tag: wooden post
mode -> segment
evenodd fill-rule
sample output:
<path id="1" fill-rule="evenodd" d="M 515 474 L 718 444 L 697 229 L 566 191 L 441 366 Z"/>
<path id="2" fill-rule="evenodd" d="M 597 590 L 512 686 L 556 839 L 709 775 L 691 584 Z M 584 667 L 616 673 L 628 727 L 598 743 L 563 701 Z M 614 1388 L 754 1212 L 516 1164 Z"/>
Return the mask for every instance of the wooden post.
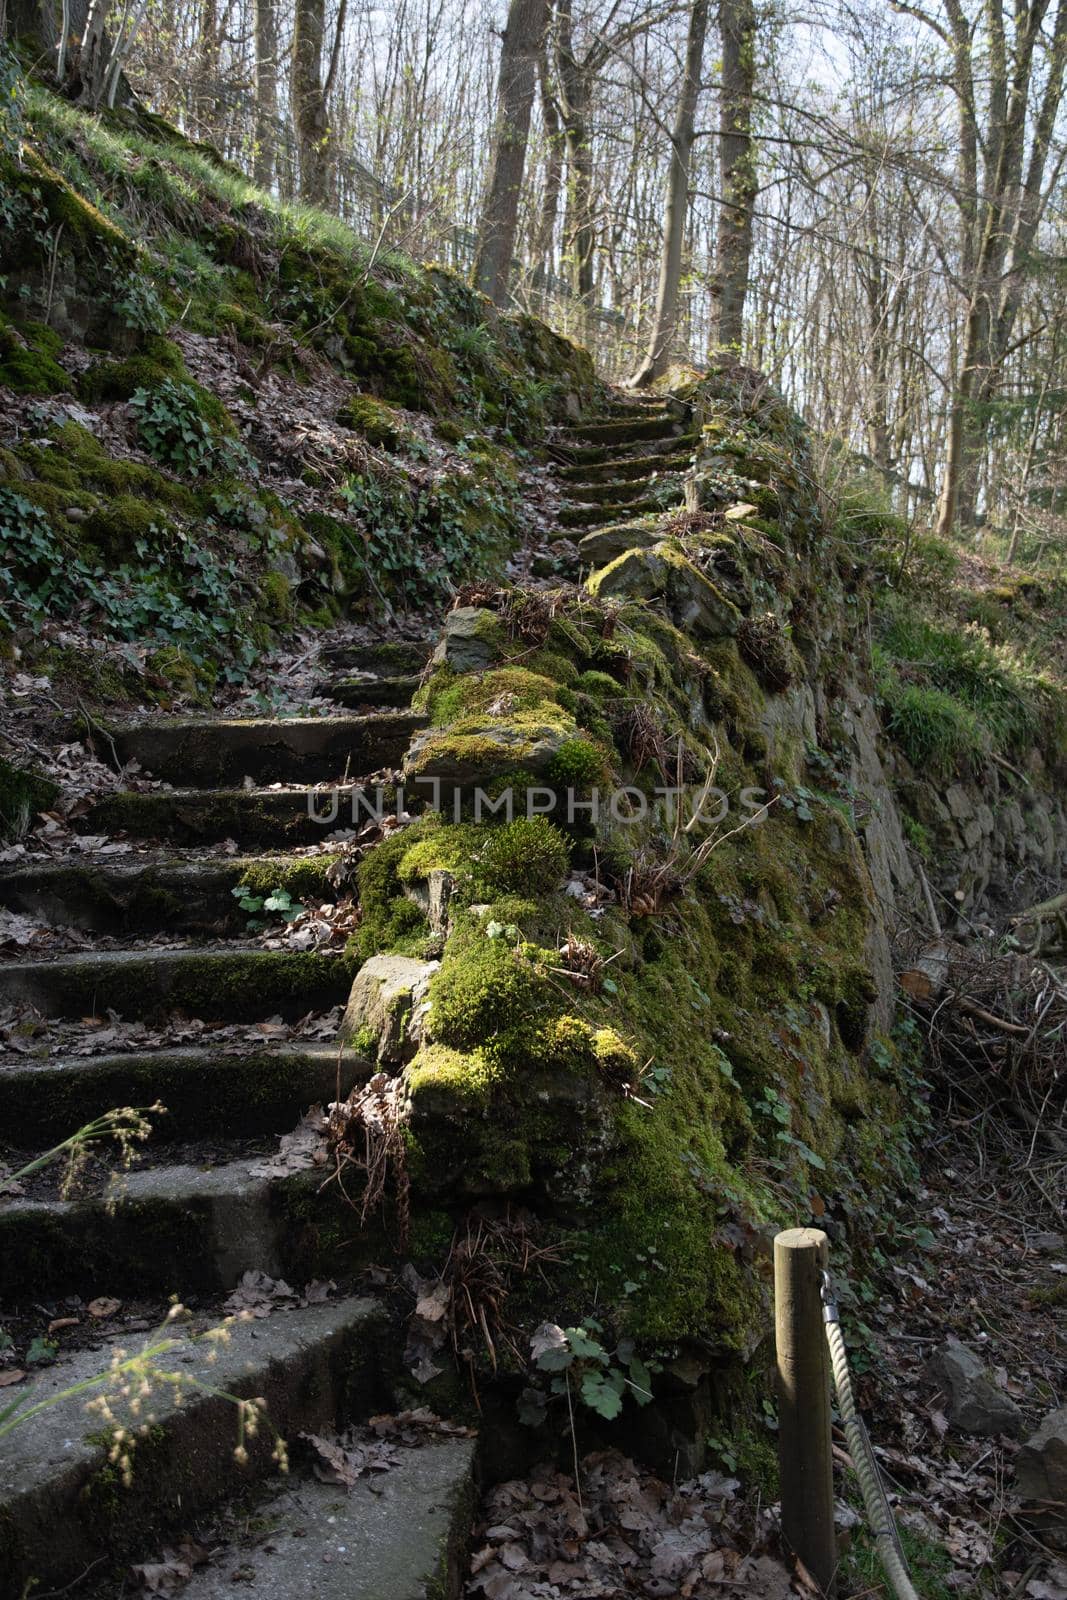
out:
<path id="1" fill-rule="evenodd" d="M 788 1543 L 827 1597 L 835 1595 L 836 1552 L 831 1437 L 829 1360 L 822 1313 L 821 1274 L 828 1264 L 828 1236 L 818 1229 L 792 1229 L 777 1234 L 774 1245 L 776 1338 L 779 1402 L 779 1449 L 783 1532 Z"/>

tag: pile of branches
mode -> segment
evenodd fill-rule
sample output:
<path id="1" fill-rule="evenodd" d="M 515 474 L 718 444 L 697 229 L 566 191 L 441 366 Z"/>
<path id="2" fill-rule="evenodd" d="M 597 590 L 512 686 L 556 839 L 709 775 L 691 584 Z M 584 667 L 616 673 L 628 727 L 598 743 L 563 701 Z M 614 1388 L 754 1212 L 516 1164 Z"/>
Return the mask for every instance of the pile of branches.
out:
<path id="1" fill-rule="evenodd" d="M 1067 1150 L 1067 973 L 1030 954 L 967 946 L 943 936 L 927 943 L 914 945 L 899 974 L 900 986 L 928 1031 L 930 1056 L 938 1079 L 951 1090 L 965 1115 L 1006 1109 L 1026 1130 L 1028 1167 L 1040 1156 L 1052 1154 L 1057 1209 L 1063 1211 Z"/>

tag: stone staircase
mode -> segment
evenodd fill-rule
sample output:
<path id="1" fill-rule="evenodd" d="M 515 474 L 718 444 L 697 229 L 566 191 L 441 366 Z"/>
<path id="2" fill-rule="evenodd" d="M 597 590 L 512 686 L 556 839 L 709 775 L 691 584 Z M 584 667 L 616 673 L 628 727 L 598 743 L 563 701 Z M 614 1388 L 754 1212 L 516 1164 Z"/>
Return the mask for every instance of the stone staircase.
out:
<path id="1" fill-rule="evenodd" d="M 585 570 L 610 558 L 614 551 L 613 529 L 629 530 L 637 520 L 681 504 L 684 498 L 683 475 L 690 464 L 696 437 L 683 404 L 673 398 L 616 396 L 603 416 L 560 431 L 551 444 L 562 499 L 558 514 L 559 529 L 577 541 L 580 564 Z"/>
<path id="2" fill-rule="evenodd" d="M 400 1451 L 391 1471 L 346 1489 L 312 1476 L 298 1438 L 397 1409 L 402 1340 L 389 1302 L 354 1291 L 339 1244 L 359 1230 L 355 1216 L 319 1230 L 321 1173 L 272 1171 L 278 1136 L 293 1129 L 308 1106 L 346 1092 L 372 1068 L 328 1039 L 270 1041 L 278 1020 L 329 1012 L 347 999 L 355 963 L 344 954 L 262 949 L 250 939 L 233 891 L 252 866 L 265 882 L 306 844 L 306 872 L 322 879 L 335 853 L 322 846 L 329 829 L 307 818 L 307 785 L 344 786 L 398 765 L 421 718 L 408 707 L 427 648 L 403 644 L 327 651 L 327 692 L 359 714 L 275 721 L 163 718 L 111 729 L 115 756 L 177 787 L 114 793 L 77 820 L 81 833 L 134 841 L 126 856 L 81 850 L 3 870 L 0 905 L 77 932 L 84 945 L 71 953 L 0 963 L 0 1007 L 38 1015 L 23 1051 L 0 1054 L 0 1122 L 17 1168 L 111 1107 L 162 1102 L 167 1108 L 143 1156 L 111 1194 L 100 1180 L 75 1199 L 62 1196 L 51 1170 L 0 1202 L 0 1322 L 23 1313 L 90 1323 L 87 1304 L 100 1295 L 156 1303 L 161 1316 L 173 1294 L 194 1307 L 193 1330 L 221 1322 L 223 1297 L 251 1270 L 302 1285 L 318 1275 L 338 1281 L 335 1297 L 234 1325 L 212 1368 L 205 1347 L 173 1325 L 183 1344 L 163 1365 L 209 1379 L 212 1390 L 160 1388 L 144 1404 L 151 1423 L 135 1450 L 127 1488 L 79 1395 L 44 1411 L 0 1440 L 0 1596 L 20 1597 L 31 1578 L 49 1592 L 91 1578 L 92 1595 L 127 1593 L 127 1569 L 209 1526 L 211 1557 L 181 1591 L 192 1600 L 233 1592 L 234 1581 L 285 1599 L 408 1600 L 459 1595 L 473 1506 L 474 1440 L 437 1436 Z M 29 1404 L 90 1380 L 108 1367 L 116 1338 L 131 1355 L 149 1334 L 122 1330 L 107 1341 L 105 1322 L 95 1344 L 40 1370 Z M 267 1429 L 250 1441 L 245 1465 L 234 1459 L 236 1411 L 217 1391 L 266 1399 L 271 1426 L 293 1446 L 291 1476 L 279 1477 Z M 54 1043 L 111 1016 L 158 1031 L 161 1043 L 89 1054 Z M 166 1027 L 177 1016 L 195 1020 L 195 1043 L 169 1043 Z M 240 1022 L 265 1026 L 261 1043 L 231 1037 Z M 0 1415 L 14 1392 L 0 1389 Z"/>
<path id="3" fill-rule="evenodd" d="M 41 1321 L 78 1318 L 96 1296 L 153 1300 L 160 1315 L 173 1295 L 195 1308 L 194 1329 L 219 1321 L 223 1299 L 252 1270 L 299 1286 L 318 1276 L 339 1281 L 338 1297 L 236 1324 L 210 1375 L 213 1391 L 266 1398 L 272 1425 L 289 1441 L 396 1408 L 402 1342 L 390 1304 L 344 1281 L 357 1219 L 321 1228 L 321 1174 L 271 1164 L 278 1136 L 292 1130 L 308 1107 L 346 1093 L 374 1068 L 325 1033 L 271 1040 L 290 1024 L 344 1003 L 356 965 L 345 953 L 266 949 L 250 936 L 235 891 L 251 873 L 262 884 L 300 860 L 303 879 L 328 894 L 329 828 L 350 825 L 345 798 L 397 767 L 424 719 L 410 704 L 430 647 L 401 640 L 325 648 L 323 692 L 347 714 L 283 719 L 156 717 L 108 730 L 114 764 L 134 763 L 163 786 L 116 789 L 72 822 L 87 847 L 0 870 L 0 906 L 77 934 L 76 950 L 0 962 L 0 1009 L 36 1017 L 22 1049 L 0 1053 L 0 1126 L 17 1168 L 114 1106 L 166 1105 L 143 1156 L 112 1193 L 101 1179 L 75 1198 L 62 1195 L 52 1169 L 0 1201 L 0 1320 L 30 1306 Z M 208 1526 L 213 1554 L 181 1591 L 187 1600 L 232 1594 L 236 1579 L 280 1600 L 445 1600 L 459 1594 L 473 1499 L 474 1442 L 437 1437 L 405 1452 L 389 1474 L 346 1491 L 316 1479 L 295 1447 L 292 1476 L 280 1480 L 266 1435 L 251 1441 L 246 1465 L 234 1461 L 234 1405 L 211 1391 L 153 1394 L 149 1431 L 136 1448 L 132 1484 L 125 1487 L 77 1397 L 45 1411 L 0 1441 L 0 1596 L 21 1596 L 31 1579 L 49 1593 L 92 1579 L 92 1596 L 126 1593 L 128 1567 Z M 692 439 L 684 411 L 670 400 L 617 398 L 602 417 L 559 434 L 551 447 L 564 497 L 558 521 L 591 566 L 613 532 L 678 501 Z M 35 1399 L 84 1383 L 107 1367 L 113 1346 L 104 1333 L 40 1371 Z M 117 1017 L 144 1035 L 104 1051 L 85 1040 Z M 321 788 L 320 816 L 339 798 L 336 823 L 309 814 L 308 787 Z M 193 1342 L 167 1364 L 197 1371 L 204 1351 Z M 99 847 L 100 836 L 132 843 L 124 855 Z M 191 1038 L 173 1039 L 174 1018 L 189 1020 Z M 143 1335 L 121 1333 L 122 1348 L 135 1350 Z"/>

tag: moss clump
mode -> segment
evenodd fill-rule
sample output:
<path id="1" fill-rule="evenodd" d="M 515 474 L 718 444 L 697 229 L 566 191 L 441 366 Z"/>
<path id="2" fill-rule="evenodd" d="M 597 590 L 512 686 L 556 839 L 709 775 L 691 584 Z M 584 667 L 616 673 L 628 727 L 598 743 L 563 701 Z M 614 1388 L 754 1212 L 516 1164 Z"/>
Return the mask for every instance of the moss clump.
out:
<path id="1" fill-rule="evenodd" d="M 521 818 L 489 831 L 477 860 L 477 880 L 491 895 L 527 893 L 533 896 L 545 894 L 556 888 L 567 870 L 570 853 L 569 843 L 560 831 L 543 816 Z"/>
<path id="2" fill-rule="evenodd" d="M 115 400 L 127 401 L 140 389 L 153 389 L 170 377 L 188 381 L 188 375 L 180 349 L 169 340 L 159 337 L 149 339 L 145 352 L 115 361 L 98 361 L 78 378 L 77 388 L 81 398 L 91 402 Z"/>
<path id="3" fill-rule="evenodd" d="M 24 323 L 17 328 L 0 317 L 0 382 L 18 393 L 47 395 L 72 390 L 73 382 L 56 360 L 63 342 L 54 331 L 40 324 Z"/>
<path id="4" fill-rule="evenodd" d="M 426 879 L 431 871 L 442 868 L 457 874 L 469 866 L 485 833 L 484 829 L 468 824 L 449 825 L 436 820 L 424 823 L 422 836 L 406 850 L 398 865 L 397 874 L 401 883 L 411 883 Z"/>
<path id="5" fill-rule="evenodd" d="M 459 677 L 447 670 L 434 676 L 426 688 L 423 701 L 434 726 L 448 727 L 453 733 L 464 733 L 499 723 L 514 727 L 534 726 L 573 729 L 573 716 L 563 703 L 567 692 L 548 677 L 517 667 L 502 667 L 479 674 Z"/>
<path id="6" fill-rule="evenodd" d="M 468 1051 L 481 1047 L 490 1059 L 508 1060 L 523 1052 L 523 1044 L 543 1014 L 548 998 L 548 984 L 543 974 L 525 956 L 510 948 L 503 939 L 491 939 L 475 924 L 450 940 L 442 967 L 430 985 L 432 1037 L 456 1049 Z"/>
<path id="7" fill-rule="evenodd" d="M 396 451 L 402 443 L 404 435 L 403 426 L 393 409 L 387 404 L 368 395 L 354 393 L 341 407 L 337 415 L 337 421 L 363 435 L 371 446 L 389 451 Z"/>
<path id="8" fill-rule="evenodd" d="M 564 741 L 552 758 L 548 771 L 549 779 L 555 784 L 581 789 L 606 782 L 610 776 L 611 768 L 610 762 L 603 748 L 589 740 L 578 738 L 571 738 Z"/>
<path id="9" fill-rule="evenodd" d="M 399 875 L 400 864 L 413 845 L 437 824 L 437 819 L 429 819 L 405 829 L 397 830 L 370 852 L 360 864 L 357 875 L 361 921 L 354 937 L 355 949 L 363 960 L 378 952 L 421 954 L 429 931 L 425 916 L 418 906 L 404 894 L 403 883 Z"/>
<path id="10" fill-rule="evenodd" d="M 0 757 L 0 839 L 6 840 L 18 837 L 27 831 L 35 813 L 49 808 L 54 804 L 59 792 L 57 787 L 52 781 L 29 769 L 17 767 Z"/>

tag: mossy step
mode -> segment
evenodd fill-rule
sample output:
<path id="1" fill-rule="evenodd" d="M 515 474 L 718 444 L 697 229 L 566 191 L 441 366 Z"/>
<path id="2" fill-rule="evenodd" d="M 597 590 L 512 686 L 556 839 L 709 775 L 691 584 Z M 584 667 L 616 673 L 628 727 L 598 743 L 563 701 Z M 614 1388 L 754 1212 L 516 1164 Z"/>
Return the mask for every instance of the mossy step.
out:
<path id="1" fill-rule="evenodd" d="M 626 506 L 638 500 L 647 498 L 650 492 L 650 481 L 654 475 L 650 474 L 646 478 L 609 480 L 598 483 L 578 485 L 568 483 L 566 505 L 585 504 Z"/>
<path id="2" fill-rule="evenodd" d="M 209 1347 L 194 1345 L 170 1353 L 164 1365 L 210 1384 L 213 1393 L 190 1387 L 173 1394 L 165 1385 L 152 1394 L 153 1427 L 137 1445 L 132 1483 L 124 1488 L 81 1397 L 60 1401 L 5 1438 L 0 1457 L 0 1595 L 20 1596 L 32 1581 L 43 1591 L 66 1587 L 98 1562 L 116 1569 L 134 1557 L 150 1558 L 194 1519 L 263 1478 L 276 1478 L 273 1429 L 289 1442 L 389 1405 L 388 1379 L 397 1346 L 388 1314 L 379 1300 L 352 1297 L 233 1325 L 212 1366 L 206 1363 Z M 109 1355 L 106 1349 L 86 1352 L 43 1370 L 27 1392 L 26 1404 L 43 1402 L 106 1371 Z M 235 1413 L 224 1393 L 266 1398 L 271 1425 L 246 1442 L 248 1461 L 242 1466 L 235 1458 Z M 178 1324 L 167 1332 L 181 1341 Z M 132 1354 L 140 1345 L 127 1339 Z"/>
<path id="3" fill-rule="evenodd" d="M 136 1168 L 120 1176 L 117 1193 L 67 1200 L 0 1199 L 0 1258 L 4 1265 L 4 1297 L 16 1300 L 82 1293 L 188 1295 L 232 1289 L 246 1270 L 260 1270 L 277 1277 L 302 1272 L 301 1229 L 292 1225 L 293 1191 L 311 1195 L 321 1185 L 323 1173 L 307 1171 L 267 1178 L 251 1171 L 267 1157 L 250 1154 L 237 1161 L 205 1167 L 182 1163 Z M 324 1214 L 333 1196 L 321 1201 Z"/>
<path id="4" fill-rule="evenodd" d="M 682 424 L 680 420 L 668 414 L 644 418 L 627 418 L 577 424 L 559 436 L 558 442 L 566 447 L 570 444 L 626 444 L 645 440 L 670 438 L 681 430 Z"/>
<path id="5" fill-rule="evenodd" d="M 331 681 L 327 691 L 330 698 L 339 704 L 354 707 L 370 706 L 381 707 L 407 707 L 421 682 L 421 676 L 417 674 L 403 676 L 370 678 L 339 677 Z"/>
<path id="6" fill-rule="evenodd" d="M 241 1526 L 270 1530 L 221 1547 L 182 1590 L 183 1600 L 234 1600 L 236 1571 L 253 1593 L 292 1600 L 458 1600 L 462 1593 L 475 1506 L 474 1439 L 432 1439 L 402 1451 L 388 1472 L 362 1479 L 340 1496 L 336 1486 L 299 1476 L 269 1490 L 250 1507 L 243 1499 Z"/>
<path id="7" fill-rule="evenodd" d="M 323 665 L 334 669 L 368 672 L 384 677 L 420 674 L 429 658 L 435 641 L 386 640 L 370 643 L 344 643 L 327 645 L 322 648 L 319 659 Z"/>
<path id="8" fill-rule="evenodd" d="M 286 887 L 294 900 L 332 897 L 326 873 L 336 856 L 325 853 L 314 857 L 238 856 L 186 860 L 154 854 L 94 861 L 74 858 L 20 866 L 0 873 L 0 905 L 54 924 L 99 933 L 149 934 L 162 932 L 220 936 L 242 934 L 247 927 L 248 913 L 240 908 L 234 890 L 244 883 L 261 893 L 276 887 Z"/>
<path id="9" fill-rule="evenodd" d="M 245 851 L 268 846 L 321 844 L 332 832 L 367 818 L 354 799 L 359 786 L 339 786 L 320 791 L 297 787 L 262 791 L 234 789 L 177 789 L 169 791 L 117 791 L 100 799 L 83 815 L 71 820 L 75 831 L 91 834 L 124 835 L 187 844 L 233 840 Z M 372 787 L 367 794 L 368 803 L 374 803 L 376 792 Z"/>
<path id="10" fill-rule="evenodd" d="M 182 949 L 81 953 L 44 960 L 11 962 L 0 965 L 0 996 L 6 1006 L 31 1006 L 45 1016 L 74 1017 L 115 1011 L 124 1019 L 158 1023 L 174 1011 L 207 1021 L 250 1022 L 278 1014 L 291 1019 L 334 1006 L 347 998 L 356 963 L 344 954 L 243 949 L 200 950 Z"/>
<path id="11" fill-rule="evenodd" d="M 634 500 L 626 504 L 618 503 L 586 506 L 580 505 L 565 505 L 560 508 L 557 519 L 559 526 L 573 528 L 589 528 L 614 523 L 625 518 L 667 509 L 681 503 L 685 495 L 681 484 L 675 487 L 666 486 L 656 495 Z"/>
<path id="12" fill-rule="evenodd" d="M 399 764 L 413 733 L 426 724 L 426 718 L 410 711 L 394 711 L 375 715 L 280 719 L 163 718 L 111 729 L 118 758 L 124 763 L 134 760 L 158 779 L 190 786 L 241 786 L 248 777 L 257 783 L 292 782 L 327 782 L 345 776 L 354 777 Z"/>
<path id="13" fill-rule="evenodd" d="M 584 486 L 628 479 L 647 478 L 657 473 L 686 470 L 691 465 L 691 456 L 688 452 L 646 454 L 628 458 L 614 458 L 599 465 L 577 464 L 561 467 L 556 475 L 568 485 L 568 491 L 579 497 Z"/>
<path id="14" fill-rule="evenodd" d="M 653 441 L 644 440 L 635 441 L 631 448 L 619 443 L 608 444 L 560 445 L 559 455 L 567 465 L 613 465 L 638 459 L 646 460 L 650 453 L 665 455 L 693 449 L 698 441 L 698 435 L 690 431 L 677 433 L 662 439 L 656 451 Z"/>
<path id="15" fill-rule="evenodd" d="M 0 1127 L 17 1131 L 19 1140 L 29 1147 L 50 1147 L 114 1106 L 163 1103 L 167 1114 L 153 1118 L 153 1141 L 188 1140 L 209 1134 L 226 1137 L 274 1134 L 294 1125 L 309 1105 L 334 1100 L 339 1082 L 342 1096 L 374 1069 L 354 1050 L 339 1051 L 337 1044 L 226 1045 L 83 1057 L 38 1059 L 25 1055 L 0 1061 Z"/>
<path id="16" fill-rule="evenodd" d="M 663 536 L 657 521 L 639 520 L 609 524 L 582 535 L 577 544 L 579 560 L 583 569 L 597 568 L 605 565 L 630 549 L 650 547 L 660 542 Z"/>

